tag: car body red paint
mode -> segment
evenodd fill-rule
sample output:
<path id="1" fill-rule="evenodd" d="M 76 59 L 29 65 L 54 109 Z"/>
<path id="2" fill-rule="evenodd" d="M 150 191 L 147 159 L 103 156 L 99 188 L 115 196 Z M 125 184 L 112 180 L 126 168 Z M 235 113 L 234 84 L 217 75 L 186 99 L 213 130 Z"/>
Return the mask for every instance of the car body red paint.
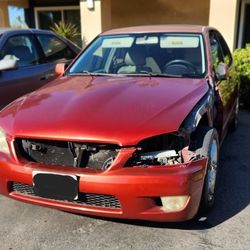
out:
<path id="1" fill-rule="evenodd" d="M 176 133 L 181 130 L 184 121 L 203 97 L 212 89 L 216 92 L 212 95 L 216 102 L 207 109 L 214 115 L 208 125 L 216 127 L 222 139 L 231 120 L 238 89 L 238 83 L 234 83 L 232 97 L 223 102 L 224 92 L 214 88 L 216 84 L 215 73 L 212 68 L 210 47 L 208 36 L 212 29 L 207 27 L 187 26 L 153 26 L 144 28 L 135 28 L 134 34 L 167 33 L 179 32 L 201 35 L 203 39 L 206 64 L 206 72 L 201 77 L 181 77 L 177 76 L 167 77 L 148 75 L 132 75 L 126 74 L 118 76 L 110 75 L 66 75 L 61 77 L 39 90 L 18 99 L 1 111 L 0 116 L 0 128 L 4 131 L 10 153 L 0 152 L 0 193 L 15 199 L 26 202 L 72 212 L 109 217 L 137 219 L 160 221 L 181 221 L 191 219 L 198 211 L 207 164 L 207 157 L 186 160 L 172 165 L 128 165 L 128 161 L 138 149 L 140 142 L 148 138 L 164 134 Z M 30 158 L 25 158 L 16 143 L 21 138 L 61 142 L 62 141 L 81 143 L 117 145 L 118 149 L 117 155 L 113 160 L 111 165 L 105 169 L 101 169 L 65 166 L 36 162 Z M 20 192 L 13 188 L 14 183 L 20 183 L 32 193 L 33 177 L 34 170 L 46 173 L 77 176 L 79 193 L 102 195 L 97 199 L 107 199 L 115 197 L 120 205 L 116 207 L 102 205 L 92 205 L 70 201 L 39 197 L 31 193 Z M 185 195 L 189 197 L 185 205 L 179 210 L 169 212 L 164 209 L 163 205 L 157 202 L 160 197 Z M 100 37 L 123 34 L 133 34 L 133 28 L 121 30 L 110 31 Z M 36 143 L 31 145 L 31 149 L 45 154 Z"/>
<path id="2" fill-rule="evenodd" d="M 29 96 L 25 97 L 20 108 L 18 100 L 18 112 L 12 114 L 15 121 L 13 124 L 12 130 L 8 132 L 22 138 L 24 136 L 34 133 L 39 137 L 44 138 L 51 138 L 62 139 L 66 138 L 74 140 L 102 141 L 108 143 L 113 143 L 124 146 L 131 145 L 135 145 L 143 139 L 158 134 L 162 134 L 168 132 L 177 131 L 181 123 L 194 106 L 208 90 L 208 86 L 205 80 L 195 79 L 175 79 L 126 77 L 119 79 L 115 79 L 112 77 L 86 77 L 62 77 L 47 87 Z M 8 116 L 10 109 L 2 114 Z M 79 119 L 80 116 L 85 117 L 85 119 Z M 168 93 L 167 102 L 165 93 Z M 157 95 L 157 100 L 152 98 Z M 40 117 L 46 117 L 46 119 L 40 119 Z M 29 120 L 29 126 L 27 126 L 27 120 Z M 15 109 L 15 104 L 11 107 Z M 165 124 L 168 124 L 167 129 Z"/>

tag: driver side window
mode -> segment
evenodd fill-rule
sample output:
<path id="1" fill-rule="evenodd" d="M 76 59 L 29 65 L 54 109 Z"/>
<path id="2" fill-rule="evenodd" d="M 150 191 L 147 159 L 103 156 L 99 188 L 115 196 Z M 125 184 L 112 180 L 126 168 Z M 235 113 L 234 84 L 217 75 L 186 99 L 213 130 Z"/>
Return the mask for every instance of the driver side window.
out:
<path id="1" fill-rule="evenodd" d="M 34 38 L 32 36 L 28 35 L 16 35 L 18 36 L 13 36 L 8 39 L 0 53 L 0 59 L 5 60 L 15 60 L 17 65 L 21 67 L 23 67 L 39 63 L 39 56 L 37 50 L 35 46 Z"/>

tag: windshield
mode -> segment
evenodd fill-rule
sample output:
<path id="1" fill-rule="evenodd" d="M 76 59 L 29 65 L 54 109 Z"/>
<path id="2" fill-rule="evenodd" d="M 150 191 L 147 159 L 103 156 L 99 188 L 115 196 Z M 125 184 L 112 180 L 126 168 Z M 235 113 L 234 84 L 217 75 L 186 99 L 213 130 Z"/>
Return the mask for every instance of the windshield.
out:
<path id="1" fill-rule="evenodd" d="M 185 77 L 199 77 L 203 76 L 206 70 L 205 61 L 205 57 L 203 40 L 201 34 L 163 33 L 147 33 L 143 34 L 113 35 L 100 36 L 86 49 L 69 70 L 68 74 L 91 74 L 96 75 L 100 74 L 125 75 L 151 75 Z"/>

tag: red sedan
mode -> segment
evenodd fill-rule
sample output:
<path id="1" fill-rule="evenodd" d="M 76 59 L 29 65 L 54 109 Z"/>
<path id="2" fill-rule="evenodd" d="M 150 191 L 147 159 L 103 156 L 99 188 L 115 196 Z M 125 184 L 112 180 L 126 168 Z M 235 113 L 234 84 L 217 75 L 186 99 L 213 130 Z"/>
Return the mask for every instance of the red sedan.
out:
<path id="1" fill-rule="evenodd" d="M 16 100 L 1 111 L 0 116 L 0 193 L 20 201 L 31 203 L 77 213 L 101 216 L 159 221 L 181 221 L 193 218 L 199 210 L 208 211 L 214 205 L 218 164 L 219 147 L 228 129 L 234 129 L 237 124 L 239 83 L 234 71 L 231 53 L 219 32 L 209 27 L 193 26 L 164 25 L 135 27 L 112 30 L 99 35 L 64 72 L 64 65 L 58 65 L 57 72 L 61 76 L 43 88 Z"/>

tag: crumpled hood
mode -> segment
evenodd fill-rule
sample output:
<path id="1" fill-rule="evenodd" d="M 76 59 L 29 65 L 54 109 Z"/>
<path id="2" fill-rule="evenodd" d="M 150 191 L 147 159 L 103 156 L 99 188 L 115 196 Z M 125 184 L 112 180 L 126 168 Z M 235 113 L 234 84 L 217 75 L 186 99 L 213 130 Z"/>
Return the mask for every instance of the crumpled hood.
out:
<path id="1" fill-rule="evenodd" d="M 100 141 L 108 143 L 116 143 L 120 145 L 134 145 L 144 138 L 163 133 L 177 131 L 182 122 L 196 104 L 208 90 L 209 86 L 205 80 L 198 79 L 133 77 L 110 77 L 72 76 L 58 79 L 45 87 L 29 95 L 14 102 L 2 111 L 0 115 L 0 124 L 11 136 L 24 138 L 28 137 L 49 139 L 50 138 L 59 139 L 93 141 Z"/>

